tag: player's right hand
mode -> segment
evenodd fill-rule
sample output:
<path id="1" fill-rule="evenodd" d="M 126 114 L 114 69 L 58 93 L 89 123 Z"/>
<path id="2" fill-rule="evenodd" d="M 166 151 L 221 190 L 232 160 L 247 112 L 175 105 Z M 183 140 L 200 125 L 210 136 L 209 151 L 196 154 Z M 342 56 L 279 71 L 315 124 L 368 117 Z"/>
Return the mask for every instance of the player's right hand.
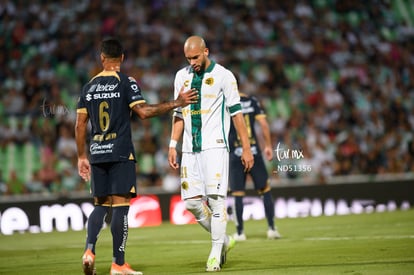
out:
<path id="1" fill-rule="evenodd" d="M 91 170 L 89 160 L 86 158 L 79 158 L 78 161 L 78 172 L 80 176 L 81 176 L 83 180 L 87 181 L 91 180 L 90 179 Z"/>
<path id="2" fill-rule="evenodd" d="M 247 173 L 250 171 L 254 164 L 254 158 L 251 152 L 251 150 L 243 150 L 241 158 L 242 163 L 244 167 L 244 172 Z"/>
<path id="3" fill-rule="evenodd" d="M 170 167 L 174 169 L 178 169 L 179 167 L 179 165 L 177 161 L 177 153 L 176 148 L 170 147 L 169 149 L 168 156 L 168 160 Z"/>
<path id="4" fill-rule="evenodd" d="M 197 90 L 193 88 L 189 90 L 185 91 L 184 90 L 184 85 L 180 90 L 178 97 L 176 99 L 180 107 L 184 107 L 190 104 L 192 104 L 197 103 L 198 99 L 198 92 Z"/>

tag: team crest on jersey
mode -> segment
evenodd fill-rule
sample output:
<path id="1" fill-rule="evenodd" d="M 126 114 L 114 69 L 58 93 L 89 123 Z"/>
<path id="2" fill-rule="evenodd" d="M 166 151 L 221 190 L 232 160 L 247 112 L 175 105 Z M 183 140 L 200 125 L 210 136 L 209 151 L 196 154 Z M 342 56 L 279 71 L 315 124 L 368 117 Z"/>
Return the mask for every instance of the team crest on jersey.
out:
<path id="1" fill-rule="evenodd" d="M 183 85 L 185 86 L 183 87 L 188 87 L 190 82 L 189 80 L 186 80 Z"/>
<path id="2" fill-rule="evenodd" d="M 205 80 L 205 84 L 210 85 L 208 86 L 212 86 L 214 83 L 214 79 L 211 77 L 210 77 Z"/>
<path id="3" fill-rule="evenodd" d="M 181 185 L 183 189 L 183 190 L 187 190 L 189 186 L 187 182 L 185 181 L 183 181 Z"/>

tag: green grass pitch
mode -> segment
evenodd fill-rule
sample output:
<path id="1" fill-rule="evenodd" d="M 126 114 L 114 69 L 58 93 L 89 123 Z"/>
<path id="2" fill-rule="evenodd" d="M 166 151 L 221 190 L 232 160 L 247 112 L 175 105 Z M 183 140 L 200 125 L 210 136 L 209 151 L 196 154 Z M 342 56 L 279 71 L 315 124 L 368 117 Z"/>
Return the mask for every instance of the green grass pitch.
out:
<path id="1" fill-rule="evenodd" d="M 410 210 L 356 215 L 311 217 L 307 218 L 281 219 L 276 221 L 283 238 L 278 240 L 266 240 L 266 221 L 246 221 L 245 230 L 248 240 L 237 244 L 228 256 L 228 261 L 220 273 L 231 274 L 343 274 L 349 275 L 376 274 L 414 274 L 414 209 Z M 205 265 L 210 247 L 209 235 L 198 225 L 173 225 L 166 223 L 161 226 L 130 229 L 126 253 L 126 259 L 135 269 L 143 271 L 145 275 L 156 274 L 205 274 Z M 32 234 L 16 234 L 9 236 L 0 235 L 0 274 L 82 274 L 81 261 L 86 231 L 71 231 L 64 233 L 59 232 Z M 105 228 L 101 233 L 97 246 L 96 264 L 97 274 L 108 274 L 112 256 L 110 228 Z M 234 222 L 228 222 L 228 233 L 235 233 Z"/>

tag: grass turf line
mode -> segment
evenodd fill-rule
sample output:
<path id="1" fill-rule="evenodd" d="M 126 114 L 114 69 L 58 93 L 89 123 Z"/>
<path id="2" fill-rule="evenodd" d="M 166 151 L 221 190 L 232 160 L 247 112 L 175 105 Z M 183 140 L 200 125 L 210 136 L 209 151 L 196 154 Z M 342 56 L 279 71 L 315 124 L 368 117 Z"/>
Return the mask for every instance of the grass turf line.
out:
<path id="1" fill-rule="evenodd" d="M 368 274 L 414 274 L 414 209 L 406 211 L 401 211 L 354 215 L 313 217 L 275 220 L 283 239 L 277 240 L 266 240 L 266 220 L 256 221 L 249 220 L 245 224 L 245 230 L 248 240 L 237 244 L 228 256 L 228 261 L 220 273 L 229 274 Z M 143 271 L 145 275 L 156 274 L 205 274 L 205 264 L 210 248 L 209 236 L 199 225 L 173 225 L 166 223 L 161 226 L 130 229 L 126 251 L 126 259 L 134 269 Z M 15 234 L 11 236 L 0 235 L 0 274 L 82 274 L 81 261 L 86 231 L 70 231 L 63 233 L 59 232 L 32 234 Z M 97 244 L 96 266 L 98 275 L 108 274 L 112 257 L 112 244 L 110 230 L 107 228 L 102 231 Z M 235 227 L 233 222 L 228 223 L 228 233 L 235 233 Z"/>

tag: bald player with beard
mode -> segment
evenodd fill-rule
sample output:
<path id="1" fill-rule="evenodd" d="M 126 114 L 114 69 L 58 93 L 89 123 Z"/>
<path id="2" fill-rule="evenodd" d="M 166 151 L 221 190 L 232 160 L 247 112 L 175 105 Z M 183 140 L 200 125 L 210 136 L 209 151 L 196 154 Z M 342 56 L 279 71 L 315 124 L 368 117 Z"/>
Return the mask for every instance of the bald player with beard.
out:
<path id="1" fill-rule="evenodd" d="M 168 158 L 170 166 L 175 169 L 180 168 L 181 188 L 181 196 L 185 203 L 186 209 L 192 213 L 197 221 L 211 236 L 211 249 L 206 265 L 206 271 L 211 272 L 219 271 L 226 260 L 226 254 L 235 245 L 235 240 L 226 234 L 227 219 L 226 214 L 226 200 L 228 188 L 229 164 L 229 148 L 228 139 L 231 121 L 232 121 L 242 144 L 243 152 L 240 157 L 246 172 L 253 167 L 254 161 L 242 112 L 239 93 L 236 78 L 232 72 L 209 58 L 209 51 L 203 38 L 198 36 L 191 36 L 184 43 L 184 55 L 190 65 L 179 70 L 176 74 L 174 84 L 174 94 L 176 99 L 181 89 L 195 89 L 198 93 L 198 102 L 184 107 L 179 107 L 174 110 Z M 182 153 L 181 164 L 178 163 L 176 145 L 182 139 Z"/>

